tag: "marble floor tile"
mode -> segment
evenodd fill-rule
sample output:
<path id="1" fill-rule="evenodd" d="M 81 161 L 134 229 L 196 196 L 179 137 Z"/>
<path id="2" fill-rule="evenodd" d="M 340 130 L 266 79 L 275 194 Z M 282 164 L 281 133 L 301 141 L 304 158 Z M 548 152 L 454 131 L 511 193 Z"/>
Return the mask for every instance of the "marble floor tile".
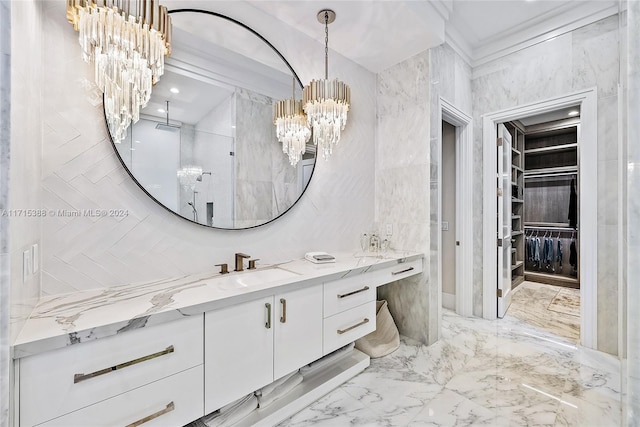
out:
<path id="1" fill-rule="evenodd" d="M 579 342 L 580 334 L 580 307 L 579 290 L 533 282 L 525 281 L 514 290 L 511 304 L 507 311 L 507 315 L 515 317 L 539 328 L 549 331 L 574 343 Z"/>
<path id="2" fill-rule="evenodd" d="M 580 289 L 564 288 L 559 290 L 557 295 L 552 300 L 548 308 L 549 310 L 577 317 L 579 318 L 580 314 Z"/>
<path id="3" fill-rule="evenodd" d="M 412 427 L 433 426 L 491 426 L 495 425 L 495 411 L 483 407 L 450 390 L 445 389 L 440 393 L 424 407 L 408 425 Z"/>
<path id="4" fill-rule="evenodd" d="M 621 418 L 620 391 L 620 363 L 615 357 L 579 346 L 566 338 L 513 316 L 495 321 L 461 317 L 448 310 L 443 310 L 442 339 L 428 347 L 402 336 L 400 348 L 388 356 L 371 360 L 371 366 L 362 373 L 281 424 L 288 427 L 309 426 L 451 426 L 594 426 L 603 427 L 619 425 Z"/>

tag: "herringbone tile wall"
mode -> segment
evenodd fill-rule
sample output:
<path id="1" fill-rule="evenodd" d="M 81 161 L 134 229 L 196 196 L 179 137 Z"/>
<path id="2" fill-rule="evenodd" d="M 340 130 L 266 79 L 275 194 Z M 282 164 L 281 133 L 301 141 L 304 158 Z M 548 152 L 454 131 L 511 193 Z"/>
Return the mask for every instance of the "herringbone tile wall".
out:
<path id="1" fill-rule="evenodd" d="M 93 209 L 126 209 L 130 213 L 124 218 L 65 217 L 49 215 L 44 219 L 42 231 L 43 255 L 42 290 L 43 294 L 55 294 L 99 287 L 105 287 L 210 270 L 219 262 L 232 262 L 234 252 L 245 252 L 267 263 L 300 256 L 310 250 L 353 251 L 358 247 L 359 233 L 370 228 L 373 221 L 374 187 L 375 75 L 336 55 L 331 56 L 336 76 L 351 84 L 353 107 L 342 140 L 330 161 L 319 160 L 309 188 L 297 205 L 278 221 L 256 229 L 234 231 L 214 230 L 192 224 L 171 214 L 148 198 L 129 177 L 115 155 L 105 128 L 100 96 L 92 83 L 92 67 L 82 62 L 76 34 L 66 21 L 63 2 L 46 2 L 44 18 L 44 49 L 43 66 L 46 76 L 43 98 L 42 196 L 44 207 L 51 212 Z M 299 34 L 289 34 L 279 26 L 262 20 L 255 25 L 279 30 L 261 31 L 288 59 L 304 82 L 316 76 L 322 71 L 322 56 L 303 52 L 321 52 L 321 45 Z M 225 7 L 234 8 L 228 1 Z"/>

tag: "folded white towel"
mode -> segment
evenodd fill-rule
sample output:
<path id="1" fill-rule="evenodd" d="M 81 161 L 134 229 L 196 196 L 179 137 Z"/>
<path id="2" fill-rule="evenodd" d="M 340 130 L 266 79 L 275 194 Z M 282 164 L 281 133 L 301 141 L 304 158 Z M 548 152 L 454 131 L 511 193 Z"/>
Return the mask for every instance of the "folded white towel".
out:
<path id="1" fill-rule="evenodd" d="M 277 386 L 272 392 L 267 395 L 262 395 L 257 397 L 258 401 L 258 408 L 265 408 L 276 400 L 284 396 L 292 390 L 299 384 L 303 381 L 303 377 L 300 373 L 296 372 L 291 376 L 283 383 Z"/>
<path id="2" fill-rule="evenodd" d="M 251 399 L 254 395 L 254 393 L 251 393 L 237 400 L 226 405 L 219 409 L 219 413 L 224 413 L 233 410 L 237 407 L 239 407 Z"/>
<path id="3" fill-rule="evenodd" d="M 258 407 L 258 399 L 254 394 L 250 394 L 229 405 L 225 406 L 225 411 L 219 410 L 200 419 L 207 427 L 226 427 L 235 424 L 247 416 Z"/>
<path id="4" fill-rule="evenodd" d="M 308 365 L 303 367 L 299 371 L 305 378 L 315 373 L 319 370 L 333 363 L 350 354 L 355 346 L 353 342 L 327 355 L 322 358 L 315 361 Z"/>
<path id="5" fill-rule="evenodd" d="M 296 370 L 275 381 L 260 389 L 254 393 L 258 396 L 266 396 L 273 392 L 277 387 L 283 384 L 290 378 L 294 375 L 300 371 Z"/>

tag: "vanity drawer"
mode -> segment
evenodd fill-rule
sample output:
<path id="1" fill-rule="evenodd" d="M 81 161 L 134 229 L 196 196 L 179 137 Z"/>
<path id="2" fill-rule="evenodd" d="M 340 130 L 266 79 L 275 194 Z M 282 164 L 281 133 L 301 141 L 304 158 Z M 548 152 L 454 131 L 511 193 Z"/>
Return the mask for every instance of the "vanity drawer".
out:
<path id="1" fill-rule="evenodd" d="M 402 263 L 381 270 L 376 273 L 376 278 L 379 284 L 380 285 L 385 284 L 418 274 L 423 271 L 423 258 Z"/>
<path id="2" fill-rule="evenodd" d="M 376 287 L 378 284 L 372 273 L 366 273 L 355 276 L 339 279 L 335 281 L 324 284 L 324 318 L 328 317 L 360 305 L 367 302 L 374 301 L 376 297 Z"/>
<path id="3" fill-rule="evenodd" d="M 130 427 L 135 426 L 154 427 L 181 426 L 204 416 L 203 389 L 203 364 L 147 385 L 103 401 L 41 424 L 37 427 L 91 427 L 98 426 L 111 427 L 115 426 Z"/>
<path id="4" fill-rule="evenodd" d="M 158 325 L 146 327 L 44 353 L 19 359 L 20 403 L 21 426 L 32 426 L 144 385 L 203 363 L 203 315 L 198 315 Z"/>
<path id="5" fill-rule="evenodd" d="M 375 330 L 376 326 L 376 305 L 375 301 L 371 301 L 354 308 L 324 319 L 323 344 L 323 354 L 327 354 L 364 336 Z"/>

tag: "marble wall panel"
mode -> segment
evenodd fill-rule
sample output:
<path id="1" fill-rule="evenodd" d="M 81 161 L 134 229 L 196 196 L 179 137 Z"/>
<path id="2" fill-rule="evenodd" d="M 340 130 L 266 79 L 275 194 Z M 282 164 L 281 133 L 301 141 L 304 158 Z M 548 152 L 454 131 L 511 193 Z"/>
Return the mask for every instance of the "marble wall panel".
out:
<path id="1" fill-rule="evenodd" d="M 627 4 L 627 66 L 626 71 L 627 97 L 627 153 L 626 176 L 627 180 L 626 197 L 627 230 L 625 247 L 627 254 L 626 275 L 628 282 L 626 298 L 627 302 L 626 325 L 627 353 L 625 378 L 626 388 L 626 395 L 623 401 L 626 418 L 626 425 L 635 425 L 640 415 L 640 322 L 640 287 L 636 286 L 637 280 L 640 275 L 640 197 L 640 143 L 640 129 L 637 122 L 640 117 L 640 2 L 629 0 Z"/>
<path id="2" fill-rule="evenodd" d="M 439 323 L 437 305 L 433 304 L 434 295 L 437 300 L 437 282 L 429 278 L 430 254 L 430 140 L 429 55 L 428 51 L 417 55 L 378 74 L 377 91 L 376 174 L 375 225 L 377 233 L 384 234 L 386 224 L 392 224 L 394 231 L 391 241 L 392 248 L 417 250 L 426 254 L 424 272 L 416 277 L 381 287 L 378 293 L 379 299 L 386 299 L 401 334 L 429 344 L 438 340 Z"/>
<path id="3" fill-rule="evenodd" d="M 617 202 L 620 185 L 617 176 L 618 149 L 617 138 L 618 118 L 617 103 L 619 76 L 619 24 L 617 15 L 609 17 L 547 41 L 519 51 L 473 69 L 472 89 L 473 93 L 474 138 L 476 147 L 474 172 L 480 177 L 482 172 L 482 115 L 527 103 L 538 101 L 598 86 L 598 151 L 599 157 L 598 196 L 600 200 L 598 214 L 598 223 L 616 228 L 618 220 Z M 598 347 L 603 350 L 617 353 L 618 276 L 617 269 L 610 270 L 609 265 L 617 265 L 617 250 L 609 251 L 599 250 L 598 265 L 612 273 L 598 277 L 598 296 L 602 295 L 598 303 Z M 482 314 L 482 183 L 478 181 L 474 193 L 474 234 L 474 314 Z M 617 232 L 608 233 L 602 232 L 599 237 L 598 247 L 615 247 L 617 240 Z"/>
<path id="4" fill-rule="evenodd" d="M 42 177 L 45 190 L 44 206 L 48 209 L 72 207 L 78 209 L 96 207 L 128 210 L 127 218 L 106 218 L 88 222 L 81 218 L 45 218 L 43 226 L 43 293 L 53 294 L 180 275 L 213 269 L 214 264 L 233 261 L 234 252 L 245 252 L 266 262 L 302 256 L 309 250 L 351 251 L 359 246 L 359 233 L 372 227 L 374 216 L 375 75 L 331 51 L 331 74 L 351 85 L 353 105 L 340 144 L 327 162 L 319 160 L 309 187 L 301 200 L 280 219 L 257 229 L 234 231 L 208 229 L 190 223 L 168 212 L 147 197 L 128 176 L 115 157 L 108 155 L 100 159 L 87 153 L 95 144 L 109 144 L 103 118 L 101 99 L 95 96 L 92 66 L 82 62 L 76 34 L 65 19 L 64 2 L 44 2 L 45 15 L 43 25 L 46 35 L 42 67 L 47 70 L 47 85 L 43 91 L 43 116 L 41 122 L 45 130 L 42 157 Z M 277 20 L 242 2 L 215 2 L 206 6 L 243 22 L 262 34 L 286 57 L 304 83 L 322 74 L 324 56 L 315 54 L 321 50 L 321 43 L 282 27 Z M 66 253 L 67 247 L 81 247 L 82 252 Z M 73 160 L 77 168 L 65 168 Z M 65 172 L 63 177 L 58 174 L 63 168 Z"/>

